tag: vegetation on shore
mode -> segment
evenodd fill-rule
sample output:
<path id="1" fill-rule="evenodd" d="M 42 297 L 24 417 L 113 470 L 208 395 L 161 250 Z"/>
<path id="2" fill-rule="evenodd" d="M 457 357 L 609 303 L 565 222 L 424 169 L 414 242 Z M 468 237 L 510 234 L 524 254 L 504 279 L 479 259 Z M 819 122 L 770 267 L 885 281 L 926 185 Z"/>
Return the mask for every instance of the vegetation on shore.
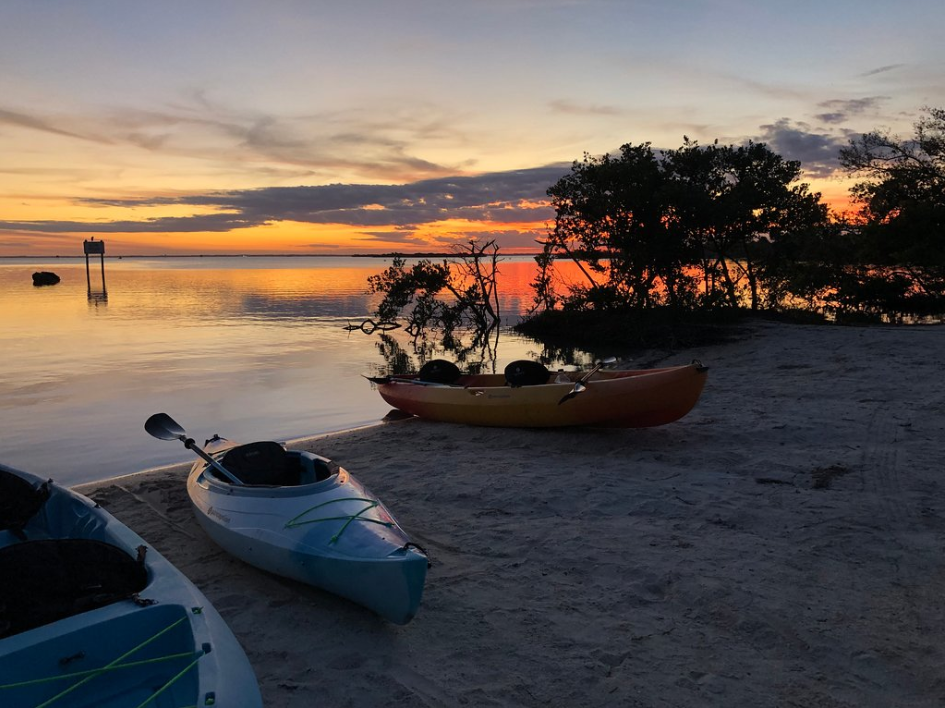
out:
<path id="1" fill-rule="evenodd" d="M 850 192 L 859 211 L 852 215 L 831 214 L 819 195 L 800 182 L 801 163 L 784 159 L 762 144 L 703 146 L 686 138 L 678 149 L 655 152 L 649 143 L 623 145 L 617 155 L 586 156 L 547 191 L 557 215 L 539 254 L 533 311 L 516 329 L 542 341 L 595 348 L 606 342 L 628 346 L 683 346 L 719 336 L 718 324 L 730 324 L 745 313 L 813 321 L 877 321 L 945 311 L 945 109 L 926 109 L 911 138 L 901 138 L 878 131 L 861 136 L 840 152 L 840 165 L 858 181 Z M 377 314 L 388 319 L 408 313 L 411 327 L 441 327 L 449 336 L 462 324 L 493 329 L 499 317 L 495 275 L 498 250 L 493 241 L 481 247 L 474 242 L 456 254 L 462 264 L 459 282 L 449 266 L 424 260 L 407 270 L 402 259 L 371 281 L 372 291 L 385 294 Z M 563 282 L 555 266 L 569 260 L 581 275 L 578 281 Z"/>

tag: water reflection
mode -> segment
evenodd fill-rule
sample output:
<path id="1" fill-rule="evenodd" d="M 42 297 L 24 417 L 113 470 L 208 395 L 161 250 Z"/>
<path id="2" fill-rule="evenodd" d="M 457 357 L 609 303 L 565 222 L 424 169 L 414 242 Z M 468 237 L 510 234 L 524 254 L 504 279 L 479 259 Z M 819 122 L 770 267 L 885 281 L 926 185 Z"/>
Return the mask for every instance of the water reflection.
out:
<path id="1" fill-rule="evenodd" d="M 433 359 L 444 358 L 456 362 L 465 373 L 496 373 L 498 364 L 499 343 L 504 336 L 499 328 L 494 328 L 487 331 L 467 333 L 445 337 L 437 336 L 436 332 L 423 332 L 410 338 L 406 343 L 397 341 L 390 333 L 378 333 L 376 347 L 384 361 L 383 365 L 378 364 L 374 372 L 377 375 L 390 375 L 417 372 L 423 364 Z M 512 333 L 505 333 L 505 337 L 513 337 Z"/>
<path id="2" fill-rule="evenodd" d="M 33 288 L 30 273 L 51 261 L 21 259 L 0 261 L 0 310 L 5 314 L 0 342 L 6 357 L 0 375 L 0 460 L 70 483 L 99 479 L 185 459 L 143 433 L 143 422 L 153 412 L 168 411 L 198 437 L 217 433 L 237 440 L 287 439 L 380 421 L 390 409 L 361 376 L 380 372 L 416 370 L 429 357 L 451 358 L 468 370 L 498 370 L 518 358 L 549 358 L 550 351 L 505 329 L 486 341 L 456 341 L 448 352 L 432 337 L 415 339 L 400 330 L 367 334 L 345 330 L 346 325 L 370 318 L 375 302 L 367 287 L 367 278 L 390 265 L 382 259 L 311 258 L 161 259 L 108 260 L 108 291 L 90 291 L 81 257 L 53 261 L 62 282 L 54 288 Z M 504 326 L 518 320 L 531 297 L 528 284 L 534 276 L 534 261 L 522 259 L 502 263 L 500 280 Z M 574 363 L 585 363 L 593 357 L 576 352 Z"/>

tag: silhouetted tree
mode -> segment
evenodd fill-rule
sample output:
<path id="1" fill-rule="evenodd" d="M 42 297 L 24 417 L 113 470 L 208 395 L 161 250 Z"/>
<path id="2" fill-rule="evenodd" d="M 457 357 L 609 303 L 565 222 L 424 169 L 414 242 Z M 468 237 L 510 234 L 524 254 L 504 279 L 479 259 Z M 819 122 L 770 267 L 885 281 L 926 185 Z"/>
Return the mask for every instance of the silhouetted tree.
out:
<path id="1" fill-rule="evenodd" d="M 640 309 L 676 301 L 680 296 L 679 288 L 684 279 L 682 270 L 689 253 L 679 231 L 672 228 L 669 184 L 663 163 L 656 157 L 649 143 L 636 146 L 625 144 L 616 157 L 607 154 L 598 158 L 585 155 L 583 161 L 573 163 L 571 171 L 548 190 L 556 215 L 553 229 L 544 243 L 539 275 L 535 282 L 536 302 L 545 306 L 559 302 L 549 272 L 555 258 L 567 258 L 575 263 L 584 277 L 584 282 L 570 286 L 570 295 L 562 300 L 569 308 L 607 309 L 614 307 Z"/>
<path id="2" fill-rule="evenodd" d="M 547 191 L 556 211 L 555 225 L 545 242 L 534 287 L 538 307 L 552 307 L 559 303 L 571 309 L 648 308 L 663 305 L 686 308 L 720 304 L 737 308 L 747 301 L 753 309 L 761 306 L 760 267 L 773 241 L 784 234 L 826 223 L 827 211 L 818 194 L 809 192 L 806 184 L 794 185 L 800 173 L 800 163 L 782 159 L 762 144 L 749 143 L 745 146 L 700 146 L 686 137 L 681 148 L 655 155 L 649 143 L 623 146 L 618 156 L 586 157 Z M 567 297 L 555 293 L 552 271 L 555 258 L 569 258 L 577 264 L 586 281 L 570 287 Z"/>
<path id="3" fill-rule="evenodd" d="M 860 206 L 864 223 L 859 244 L 861 260 L 879 266 L 899 266 L 901 272 L 890 271 L 899 278 L 907 276 L 913 280 L 914 289 L 932 298 L 941 298 L 945 290 L 945 108 L 926 108 L 926 115 L 915 124 L 913 137 L 904 139 L 880 130 L 865 134 L 840 151 L 840 163 L 850 174 L 864 179 L 851 189 L 851 193 Z"/>
<path id="4" fill-rule="evenodd" d="M 796 184 L 801 172 L 799 161 L 787 161 L 763 144 L 751 142 L 743 146 L 700 146 L 687 138 L 680 149 L 663 153 L 675 190 L 674 215 L 687 241 L 698 250 L 707 297 L 731 306 L 739 306 L 746 298 L 753 310 L 762 305 L 759 280 L 772 243 L 786 235 L 815 228 L 827 223 L 827 207 L 820 202 L 820 193 L 809 193 L 807 184 Z"/>

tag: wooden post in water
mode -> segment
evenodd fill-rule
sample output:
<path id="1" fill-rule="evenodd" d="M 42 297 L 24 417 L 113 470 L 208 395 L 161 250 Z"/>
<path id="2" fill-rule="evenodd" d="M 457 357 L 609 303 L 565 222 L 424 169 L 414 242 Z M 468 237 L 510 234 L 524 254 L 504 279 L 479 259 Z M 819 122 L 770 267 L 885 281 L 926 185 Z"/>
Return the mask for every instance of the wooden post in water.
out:
<path id="1" fill-rule="evenodd" d="M 92 294 L 89 267 L 89 254 L 100 254 L 101 268 L 101 278 L 102 286 L 100 295 L 104 298 L 107 298 L 107 292 L 105 282 L 104 257 L 105 247 L 104 241 L 96 241 L 94 237 L 83 242 L 86 262 L 87 280 L 88 294 L 91 299 Z"/>

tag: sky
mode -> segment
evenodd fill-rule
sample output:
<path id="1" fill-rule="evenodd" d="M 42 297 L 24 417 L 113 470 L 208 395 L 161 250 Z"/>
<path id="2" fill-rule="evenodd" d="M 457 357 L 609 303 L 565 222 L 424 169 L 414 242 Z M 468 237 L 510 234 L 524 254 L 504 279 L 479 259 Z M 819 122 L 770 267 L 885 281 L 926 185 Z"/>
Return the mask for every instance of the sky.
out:
<path id="1" fill-rule="evenodd" d="M 226 253 L 333 254 L 444 251 L 457 244 L 494 239 L 504 253 L 535 252 L 554 216 L 545 191 L 585 155 L 613 154 L 625 143 L 677 149 L 686 136 L 702 144 L 763 142 L 786 159 L 801 160 L 805 181 L 838 211 L 845 208 L 851 179 L 839 170 L 838 150 L 863 133 L 880 129 L 908 138 L 924 107 L 945 107 L 945 4 L 940 0 L 459 0 L 151 0 L 0 0 L 0 255 L 81 255 L 84 239 L 105 240 L 107 255 Z"/>

